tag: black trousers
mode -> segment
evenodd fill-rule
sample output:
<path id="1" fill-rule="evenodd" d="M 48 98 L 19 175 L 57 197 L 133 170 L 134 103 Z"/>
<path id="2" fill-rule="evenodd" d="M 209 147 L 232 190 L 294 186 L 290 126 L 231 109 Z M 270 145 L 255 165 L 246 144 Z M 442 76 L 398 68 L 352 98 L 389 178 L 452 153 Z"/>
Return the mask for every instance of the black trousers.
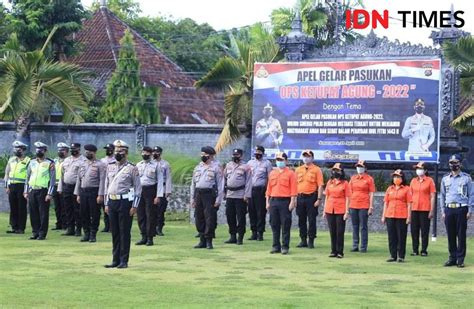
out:
<path id="1" fill-rule="evenodd" d="M 113 247 L 112 253 L 113 253 L 113 264 L 124 263 L 128 263 L 130 252 L 131 230 L 133 218 L 130 214 L 130 210 L 132 206 L 132 202 L 127 199 L 120 200 L 109 200 L 108 203 L 109 215 Z"/>
<path id="2" fill-rule="evenodd" d="M 156 184 L 152 186 L 142 186 L 142 192 L 140 202 L 137 210 L 137 214 L 138 222 L 140 230 L 142 237 L 153 238 L 156 234 L 156 222 L 158 207 L 158 205 L 153 204 L 155 198 L 157 193 L 157 189 Z M 160 203 L 162 201 L 160 197 Z"/>
<path id="3" fill-rule="evenodd" d="M 51 203 L 45 201 L 48 189 L 41 189 L 37 190 L 31 190 L 28 195 L 28 200 L 30 215 L 30 220 L 32 228 L 32 232 L 34 236 L 46 237 L 48 231 L 49 217 L 49 204 Z"/>
<path id="4" fill-rule="evenodd" d="M 62 194 L 60 194 L 57 190 L 57 186 L 56 184 L 53 195 L 53 200 L 55 208 L 56 222 L 56 228 L 63 228 L 67 227 L 64 220 L 65 219 L 64 204 Z"/>
<path id="5" fill-rule="evenodd" d="M 227 198 L 226 203 L 226 216 L 230 234 L 235 234 L 244 235 L 246 231 L 246 217 L 247 205 L 243 199 L 235 198 Z"/>
<path id="6" fill-rule="evenodd" d="M 312 239 L 316 238 L 317 228 L 316 222 L 318 214 L 318 207 L 314 207 L 314 203 L 316 202 L 318 195 L 316 191 L 314 194 L 306 196 L 298 195 L 297 200 L 297 204 L 296 213 L 298 216 L 299 232 L 301 238 L 308 238 Z"/>
<path id="7" fill-rule="evenodd" d="M 419 253 L 420 230 L 421 232 L 421 253 L 427 253 L 428 241 L 429 241 L 430 219 L 428 218 L 429 214 L 429 211 L 411 211 L 411 231 L 413 252 Z"/>
<path id="8" fill-rule="evenodd" d="M 265 197 L 266 187 L 264 186 L 260 187 L 252 187 L 252 196 L 248 204 L 248 211 L 249 215 L 250 225 L 252 232 L 257 232 L 263 234 L 265 231 L 267 210 L 266 209 L 266 195 Z"/>
<path id="9" fill-rule="evenodd" d="M 100 206 L 97 202 L 99 188 L 80 188 L 80 209 L 82 222 L 82 226 L 86 234 L 93 233 L 91 234 L 96 234 L 98 230 L 100 221 Z"/>
<path id="10" fill-rule="evenodd" d="M 64 208 L 66 219 L 66 226 L 73 229 L 75 228 L 79 230 L 82 228 L 80 206 L 77 202 L 76 195 L 74 195 L 74 191 L 75 185 L 64 184 L 64 188 L 62 193 L 63 195 Z"/>
<path id="11" fill-rule="evenodd" d="M 270 198 L 270 224 L 272 229 L 273 237 L 273 247 L 277 249 L 286 248 L 284 249 L 289 249 L 290 239 L 290 233 L 292 221 L 291 211 L 289 210 L 290 198 Z M 280 234 L 282 239 L 282 245 L 280 242 Z"/>
<path id="12" fill-rule="evenodd" d="M 165 224 L 165 213 L 167 209 L 168 203 L 168 201 L 166 197 L 161 197 L 160 200 L 160 204 L 158 205 L 157 212 L 157 227 L 160 229 L 162 229 Z"/>
<path id="13" fill-rule="evenodd" d="M 12 230 L 17 231 L 24 231 L 26 226 L 27 216 L 27 200 L 23 197 L 24 189 L 24 184 L 21 183 L 17 184 L 10 184 L 9 187 L 10 192 L 8 196 L 10 207 L 10 225 Z"/>
<path id="14" fill-rule="evenodd" d="M 458 264 L 463 263 L 466 255 L 466 240 L 467 220 L 466 216 L 468 212 L 468 207 L 461 207 L 457 208 L 445 208 L 445 223 L 447 232 L 448 240 L 449 257 L 450 261 L 457 261 Z"/>
<path id="15" fill-rule="evenodd" d="M 331 240 L 331 254 L 339 254 L 344 255 L 344 239 L 345 227 L 346 221 L 343 219 L 344 215 L 342 214 L 334 214 L 326 213 L 327 222 Z"/>
<path id="16" fill-rule="evenodd" d="M 405 257 L 406 247 L 407 229 L 408 225 L 406 223 L 406 219 L 402 218 L 386 218 L 386 222 L 388 235 L 389 249 L 391 257 L 395 259 L 398 257 L 404 259 Z"/>
<path id="17" fill-rule="evenodd" d="M 215 194 L 212 189 L 196 189 L 195 200 L 196 203 L 195 208 L 195 216 L 196 228 L 199 233 L 207 239 L 211 239 L 215 238 L 215 232 L 217 225 L 217 214 L 218 208 L 214 207 L 215 202 L 216 198 Z"/>

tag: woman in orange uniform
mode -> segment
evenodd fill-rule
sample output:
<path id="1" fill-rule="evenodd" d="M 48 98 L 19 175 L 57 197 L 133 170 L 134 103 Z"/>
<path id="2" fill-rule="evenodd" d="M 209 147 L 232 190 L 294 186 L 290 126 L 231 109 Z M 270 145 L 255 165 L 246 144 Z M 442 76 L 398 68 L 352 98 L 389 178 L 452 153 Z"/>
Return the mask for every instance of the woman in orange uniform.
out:
<path id="1" fill-rule="evenodd" d="M 421 256 L 427 256 L 428 254 L 427 250 L 429 237 L 430 221 L 433 216 L 435 202 L 436 190 L 434 181 L 428 174 L 426 166 L 424 162 L 420 162 L 413 167 L 415 168 L 417 177 L 413 178 L 410 184 L 413 200 L 411 215 L 411 231 L 413 251 L 411 255 L 416 256 L 420 255 L 419 248 L 420 229 L 421 231 Z"/>
<path id="2" fill-rule="evenodd" d="M 345 178 L 345 173 L 340 163 L 336 163 L 332 168 L 331 177 L 326 186 L 325 192 L 326 198 L 323 216 L 327 218 L 328 226 L 331 239 L 331 252 L 329 257 L 343 258 L 345 224 L 349 214 L 349 198 L 351 194 L 349 184 Z"/>
<path id="3" fill-rule="evenodd" d="M 406 249 L 407 227 L 410 222 L 412 197 L 410 187 L 406 184 L 405 175 L 401 169 L 398 169 L 392 173 L 392 185 L 387 189 L 384 200 L 384 206 L 382 218 L 382 223 L 386 223 L 387 227 L 390 257 L 386 262 L 396 262 L 398 256 L 398 262 L 404 262 Z"/>
<path id="4" fill-rule="evenodd" d="M 373 207 L 373 198 L 375 190 L 375 185 L 373 177 L 368 174 L 364 160 L 360 160 L 355 164 L 357 173 L 351 177 L 349 184 L 351 192 L 350 203 L 350 212 L 353 230 L 353 240 L 351 252 L 359 252 L 359 242 L 360 244 L 360 252 L 364 253 L 367 252 L 368 240 L 368 216 L 372 215 Z"/>

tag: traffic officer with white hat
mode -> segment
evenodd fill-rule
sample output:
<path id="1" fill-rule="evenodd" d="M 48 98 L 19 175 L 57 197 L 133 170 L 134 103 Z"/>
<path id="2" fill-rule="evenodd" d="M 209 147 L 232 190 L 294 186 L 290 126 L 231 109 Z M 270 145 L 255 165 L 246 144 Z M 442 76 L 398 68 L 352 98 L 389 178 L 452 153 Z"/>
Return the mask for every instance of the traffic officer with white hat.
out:
<path id="1" fill-rule="evenodd" d="M 11 157 L 8 162 L 6 167 L 4 180 L 10 206 L 10 218 L 9 222 L 12 229 L 6 232 L 8 233 L 24 234 L 27 217 L 27 201 L 23 195 L 26 178 L 27 167 L 30 161 L 30 158 L 26 156 L 27 145 L 19 141 L 14 141 L 12 144 L 15 156 Z"/>
<path id="2" fill-rule="evenodd" d="M 36 148 L 36 158 L 32 159 L 29 164 L 27 170 L 27 185 L 25 185 L 24 197 L 28 200 L 32 230 L 31 240 L 42 240 L 46 239 L 49 221 L 49 207 L 54 189 L 55 179 L 55 165 L 53 160 L 46 157 L 47 145 L 39 141 L 33 144 Z"/>
<path id="3" fill-rule="evenodd" d="M 142 188 L 138 168 L 133 164 L 127 160 L 129 147 L 123 140 L 117 140 L 113 142 L 114 148 L 114 156 L 117 163 L 112 163 L 107 166 L 107 173 L 105 181 L 105 190 L 106 194 L 105 205 L 105 210 L 109 216 L 113 246 L 113 259 L 111 264 L 105 265 L 106 268 L 127 268 L 129 259 L 131 236 L 131 228 L 134 215 L 139 204 Z"/>
<path id="4" fill-rule="evenodd" d="M 474 187 L 472 183 L 472 179 L 470 175 L 461 171 L 461 166 L 462 156 L 459 154 L 454 154 L 449 159 L 449 165 L 451 172 L 443 177 L 441 183 L 441 188 L 440 201 L 442 212 L 442 217 L 445 222 L 448 239 L 449 255 L 449 259 L 445 262 L 444 266 L 452 266 L 456 265 L 460 268 L 464 268 L 464 261 L 466 254 L 466 238 L 467 222 L 474 211 Z"/>
<path id="5" fill-rule="evenodd" d="M 67 157 L 68 156 L 70 147 L 65 143 L 61 142 L 57 144 L 57 155 L 59 156 L 54 159 L 55 164 L 56 174 L 55 188 L 53 196 L 53 201 L 55 206 L 56 222 L 55 228 L 51 230 L 59 230 L 67 228 L 66 222 L 66 218 L 64 208 L 64 203 L 62 195 L 58 191 L 58 185 L 60 181 L 61 177 L 62 168 L 62 164 Z"/>

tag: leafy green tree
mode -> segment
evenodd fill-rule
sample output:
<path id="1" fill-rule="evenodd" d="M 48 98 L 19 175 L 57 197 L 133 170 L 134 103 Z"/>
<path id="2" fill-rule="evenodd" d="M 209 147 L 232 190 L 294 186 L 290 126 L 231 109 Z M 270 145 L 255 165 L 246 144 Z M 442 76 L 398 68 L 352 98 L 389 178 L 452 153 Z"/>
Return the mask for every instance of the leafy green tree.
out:
<path id="1" fill-rule="evenodd" d="M 53 58 L 57 60 L 61 59 L 62 55 L 69 55 L 75 52 L 74 43 L 71 35 L 81 29 L 82 24 L 81 19 L 88 16 L 82 5 L 80 0 L 12 0 L 12 6 L 11 13 L 7 16 L 12 32 L 16 32 L 22 46 L 29 50 L 39 49 L 54 27 L 58 27 L 51 41 L 51 51 L 47 51 L 53 53 Z"/>
<path id="2" fill-rule="evenodd" d="M 140 4 L 136 1 L 132 0 L 107 0 L 107 8 L 120 18 L 128 21 L 133 19 L 138 18 L 138 16 L 141 12 Z M 93 12 L 100 8 L 100 0 L 98 0 L 93 3 L 91 8 Z"/>
<path id="3" fill-rule="evenodd" d="M 53 28 L 43 45 L 41 49 L 25 52 L 13 49 L 20 45 L 14 35 L 11 40 L 3 50 L 0 60 L 0 114 L 2 118 L 9 117 L 15 120 L 18 139 L 28 142 L 28 127 L 33 117 L 40 119 L 47 115 L 55 104 L 63 110 L 63 122 L 70 123 L 77 123 L 82 121 L 81 112 L 87 109 L 87 103 L 94 95 L 93 87 L 84 81 L 89 75 L 74 64 L 52 61 L 44 53 L 57 28 Z"/>
<path id="4" fill-rule="evenodd" d="M 0 3 L 0 45 L 5 43 L 4 42 L 8 39 L 8 32 L 9 34 L 8 27 L 8 21 L 6 17 L 8 13 L 7 9 L 4 7 L 2 3 Z"/>
<path id="5" fill-rule="evenodd" d="M 100 111 L 99 119 L 104 122 L 143 124 L 151 124 L 160 122 L 160 115 L 157 107 L 159 92 L 157 87 L 149 87 L 142 85 L 140 77 L 140 65 L 136 55 L 133 36 L 128 28 L 120 42 L 121 46 L 116 69 L 108 83 L 106 100 Z"/>
<path id="6" fill-rule="evenodd" d="M 225 123 L 216 145 L 216 151 L 220 151 L 237 140 L 241 134 L 238 126 L 242 124 L 251 125 L 251 118 L 253 98 L 253 67 L 255 62 L 273 62 L 278 60 L 279 52 L 279 48 L 274 39 L 270 31 L 261 24 L 257 24 L 248 29 L 248 40 L 244 40 L 236 39 L 232 34 L 230 37 L 231 44 L 227 48 L 227 55 L 219 59 L 215 65 L 206 75 L 196 82 L 197 87 L 206 87 L 224 89 L 225 93 L 224 105 L 225 111 Z"/>
<path id="7" fill-rule="evenodd" d="M 470 107 L 463 113 L 453 120 L 451 124 L 452 126 L 462 132 L 467 132 L 471 133 L 474 132 L 473 120 L 474 118 L 474 36 L 467 36 L 460 39 L 455 43 L 447 43 L 443 45 L 443 52 L 447 61 L 458 68 L 461 73 L 461 95 L 470 101 Z"/>

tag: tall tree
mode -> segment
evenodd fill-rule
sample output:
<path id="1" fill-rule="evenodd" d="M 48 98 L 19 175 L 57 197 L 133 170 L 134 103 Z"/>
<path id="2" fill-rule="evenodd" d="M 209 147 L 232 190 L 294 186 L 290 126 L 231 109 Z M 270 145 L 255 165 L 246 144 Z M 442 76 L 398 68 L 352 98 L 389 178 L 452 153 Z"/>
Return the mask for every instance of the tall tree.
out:
<path id="1" fill-rule="evenodd" d="M 6 17 L 8 13 L 6 8 L 4 7 L 2 3 L 0 3 L 0 45 L 4 44 L 4 43 L 8 38 L 8 22 L 7 17 Z"/>
<path id="2" fill-rule="evenodd" d="M 460 39 L 455 43 L 446 43 L 443 47 L 443 52 L 446 58 L 446 60 L 459 69 L 461 73 L 461 95 L 470 102 L 470 106 L 452 122 L 452 126 L 462 132 L 467 132 L 471 133 L 474 132 L 473 120 L 474 118 L 474 36 L 467 36 Z"/>
<path id="3" fill-rule="evenodd" d="M 248 37 L 248 40 L 244 40 L 236 39 L 232 34 L 230 37 L 231 44 L 227 49 L 227 55 L 219 59 L 215 65 L 206 75 L 196 82 L 196 87 L 206 87 L 224 89 L 225 93 L 224 105 L 225 111 L 225 123 L 216 145 L 216 150 L 218 152 L 238 139 L 241 134 L 238 126 L 242 124 L 251 125 L 251 119 L 253 96 L 253 67 L 255 62 L 272 62 L 276 61 L 279 54 L 279 48 L 274 39 L 270 31 L 261 24 L 256 24 L 249 29 L 248 36 L 244 35 L 241 37 Z"/>
<path id="4" fill-rule="evenodd" d="M 93 87 L 84 81 L 88 75 L 77 66 L 72 64 L 56 62 L 50 59 L 45 55 L 45 51 L 54 34 L 55 27 L 47 38 L 41 49 L 25 52 L 17 50 L 19 45 L 14 36 L 3 50 L 0 60 L 0 116 L 8 115 L 15 120 L 18 139 L 28 142 L 28 128 L 33 116 L 40 119 L 46 115 L 55 103 L 63 110 L 63 121 L 75 123 L 83 121 L 80 112 L 87 109 L 87 101 L 93 97 L 94 93 Z"/>
<path id="5" fill-rule="evenodd" d="M 140 65 L 136 55 L 133 36 L 128 28 L 120 42 L 121 45 L 116 69 L 108 83 L 106 101 L 102 107 L 100 112 L 99 119 L 104 122 L 123 123 L 146 124 L 160 123 L 160 115 L 157 107 L 159 92 L 158 88 L 142 85 L 140 77 Z"/>
<path id="6" fill-rule="evenodd" d="M 291 29 L 291 24 L 297 12 L 301 15 L 303 30 L 306 34 L 313 36 L 316 40 L 316 46 L 319 47 L 333 44 L 338 39 L 353 41 L 361 36 L 350 29 L 346 29 L 344 23 L 341 19 L 344 15 L 347 9 L 352 9 L 356 7 L 363 7 L 363 0 L 357 0 L 331 1 L 329 0 L 297 0 L 294 8 L 279 8 L 272 11 L 271 18 L 274 36 L 279 36 L 286 35 Z"/>
<path id="7" fill-rule="evenodd" d="M 74 43 L 71 35 L 81 29 L 81 20 L 88 16 L 82 5 L 80 0 L 12 0 L 12 7 L 11 12 L 8 16 L 12 31 L 17 33 L 21 44 L 28 50 L 40 49 L 53 27 L 58 27 L 51 41 L 51 50 L 54 59 L 59 60 L 63 54 L 68 55 L 75 52 Z"/>

